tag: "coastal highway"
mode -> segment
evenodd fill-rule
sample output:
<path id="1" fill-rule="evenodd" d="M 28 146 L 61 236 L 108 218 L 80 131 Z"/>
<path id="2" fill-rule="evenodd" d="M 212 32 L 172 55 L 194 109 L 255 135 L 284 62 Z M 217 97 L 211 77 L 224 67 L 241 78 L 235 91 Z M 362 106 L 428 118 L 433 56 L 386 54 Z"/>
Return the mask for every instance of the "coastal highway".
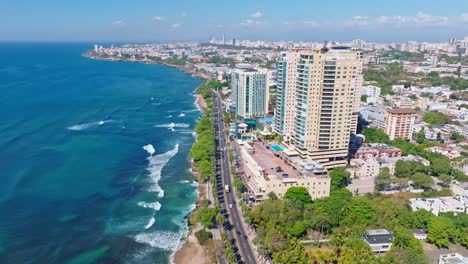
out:
<path id="1" fill-rule="evenodd" d="M 257 263 L 251 246 L 249 243 L 243 223 L 243 219 L 239 212 L 239 208 L 236 203 L 236 199 L 234 191 L 232 188 L 231 176 L 230 172 L 229 159 L 226 142 L 226 138 L 224 130 L 225 127 L 223 117 L 221 100 L 218 94 L 214 92 L 215 96 L 215 105 L 216 107 L 215 112 L 215 126 L 217 130 L 216 145 L 220 155 L 218 157 L 220 163 L 222 182 L 225 185 L 229 185 L 231 191 L 229 192 L 222 191 L 222 195 L 224 196 L 224 207 L 229 213 L 231 221 L 232 219 L 231 226 L 233 227 L 230 231 L 231 237 L 236 237 L 237 244 L 244 263 L 249 264 L 253 264 Z"/>

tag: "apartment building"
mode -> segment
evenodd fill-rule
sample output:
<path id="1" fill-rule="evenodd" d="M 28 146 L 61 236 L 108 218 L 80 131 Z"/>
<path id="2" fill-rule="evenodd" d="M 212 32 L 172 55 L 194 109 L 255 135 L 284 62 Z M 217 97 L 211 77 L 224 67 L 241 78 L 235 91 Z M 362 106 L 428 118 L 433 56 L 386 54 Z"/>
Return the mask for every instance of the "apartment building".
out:
<path id="1" fill-rule="evenodd" d="M 251 118 L 264 117 L 268 112 L 268 96 L 269 96 L 267 84 L 267 72 L 262 70 L 257 70 L 248 68 L 250 69 L 236 69 L 232 74 L 231 87 L 233 92 L 237 118 L 242 120 Z"/>
<path id="2" fill-rule="evenodd" d="M 328 169 L 346 165 L 350 135 L 356 132 L 357 120 L 357 113 L 359 109 L 362 80 L 362 55 L 361 51 L 347 47 L 333 47 L 317 49 L 298 49 L 292 50 L 283 56 L 278 68 L 282 75 L 278 74 L 278 84 L 281 91 L 277 95 L 277 102 L 281 102 L 275 110 L 276 120 L 276 130 L 283 139 L 284 144 L 295 150 L 294 154 L 304 159 L 318 161 Z"/>
<path id="3" fill-rule="evenodd" d="M 413 131 L 414 122 L 415 122 L 416 113 L 413 109 L 397 108 L 386 110 L 384 120 L 384 132 L 388 135 L 390 140 L 393 140 L 397 138 L 402 138 L 411 140 Z"/>

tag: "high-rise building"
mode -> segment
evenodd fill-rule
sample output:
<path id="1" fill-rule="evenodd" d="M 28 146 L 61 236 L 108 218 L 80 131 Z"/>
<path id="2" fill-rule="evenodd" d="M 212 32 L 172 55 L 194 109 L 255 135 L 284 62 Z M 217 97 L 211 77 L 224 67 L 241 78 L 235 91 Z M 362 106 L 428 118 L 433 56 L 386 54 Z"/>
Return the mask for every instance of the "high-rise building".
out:
<path id="1" fill-rule="evenodd" d="M 277 106 L 275 110 L 275 129 L 292 151 L 287 152 L 293 156 L 295 151 L 301 158 L 314 160 L 322 163 L 327 168 L 331 168 L 345 165 L 348 152 L 348 146 L 351 134 L 356 133 L 357 121 L 357 113 L 359 109 L 362 80 L 362 54 L 359 50 L 347 47 L 336 47 L 328 48 L 324 47 L 320 49 L 295 49 L 282 55 L 278 67 Z"/>
<path id="2" fill-rule="evenodd" d="M 222 37 L 222 43 L 220 44 L 225 45 L 225 35 L 223 32 Z"/>
<path id="3" fill-rule="evenodd" d="M 267 73 L 261 70 L 249 69 L 237 69 L 232 73 L 231 86 L 233 92 L 237 118 L 242 120 L 251 118 L 264 117 L 268 111 L 268 100 L 267 77 Z"/>
<path id="4" fill-rule="evenodd" d="M 398 108 L 394 108 L 386 111 L 384 119 L 384 132 L 388 135 L 390 140 L 395 140 L 393 139 L 400 138 L 407 139 L 411 140 L 416 113 L 413 109 Z"/>

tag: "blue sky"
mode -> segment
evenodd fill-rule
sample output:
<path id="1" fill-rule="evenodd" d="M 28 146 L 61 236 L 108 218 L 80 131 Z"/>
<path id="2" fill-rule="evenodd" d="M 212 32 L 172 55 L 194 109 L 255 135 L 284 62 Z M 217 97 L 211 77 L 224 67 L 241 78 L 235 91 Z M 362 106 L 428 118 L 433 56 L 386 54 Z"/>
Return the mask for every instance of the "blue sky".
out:
<path id="1" fill-rule="evenodd" d="M 468 36 L 468 0 L 338 0 L 332 1 L 298 0 L 281 1 L 271 0 L 236 0 L 232 1 L 194 0 L 75 0 L 0 0 L 0 41 L 103 41 L 146 42 L 155 41 L 186 40 L 207 41 L 210 35 L 220 38 L 224 31 L 227 39 L 308 40 L 350 40 L 358 38 L 374 41 L 404 41 L 408 40 L 427 41 L 445 41 L 452 37 Z"/>

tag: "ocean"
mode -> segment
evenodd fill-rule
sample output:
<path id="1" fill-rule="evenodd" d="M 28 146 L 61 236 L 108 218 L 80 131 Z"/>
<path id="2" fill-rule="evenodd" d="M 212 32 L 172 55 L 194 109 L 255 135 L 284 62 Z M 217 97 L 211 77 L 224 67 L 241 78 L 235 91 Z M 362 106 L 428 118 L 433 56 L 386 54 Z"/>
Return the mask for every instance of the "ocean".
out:
<path id="1" fill-rule="evenodd" d="M 202 81 L 177 69 L 164 66 L 125 62 L 98 61 L 83 57 L 82 53 L 92 48 L 92 44 L 50 43 L 2 43 L 0 47 L 0 263 L 16 264 L 25 263 L 169 263 L 171 255 L 179 246 L 187 231 L 187 216 L 195 206 L 197 188 L 190 171 L 189 149 L 194 141 L 193 128 L 201 114 L 195 103 L 194 90 Z"/>

